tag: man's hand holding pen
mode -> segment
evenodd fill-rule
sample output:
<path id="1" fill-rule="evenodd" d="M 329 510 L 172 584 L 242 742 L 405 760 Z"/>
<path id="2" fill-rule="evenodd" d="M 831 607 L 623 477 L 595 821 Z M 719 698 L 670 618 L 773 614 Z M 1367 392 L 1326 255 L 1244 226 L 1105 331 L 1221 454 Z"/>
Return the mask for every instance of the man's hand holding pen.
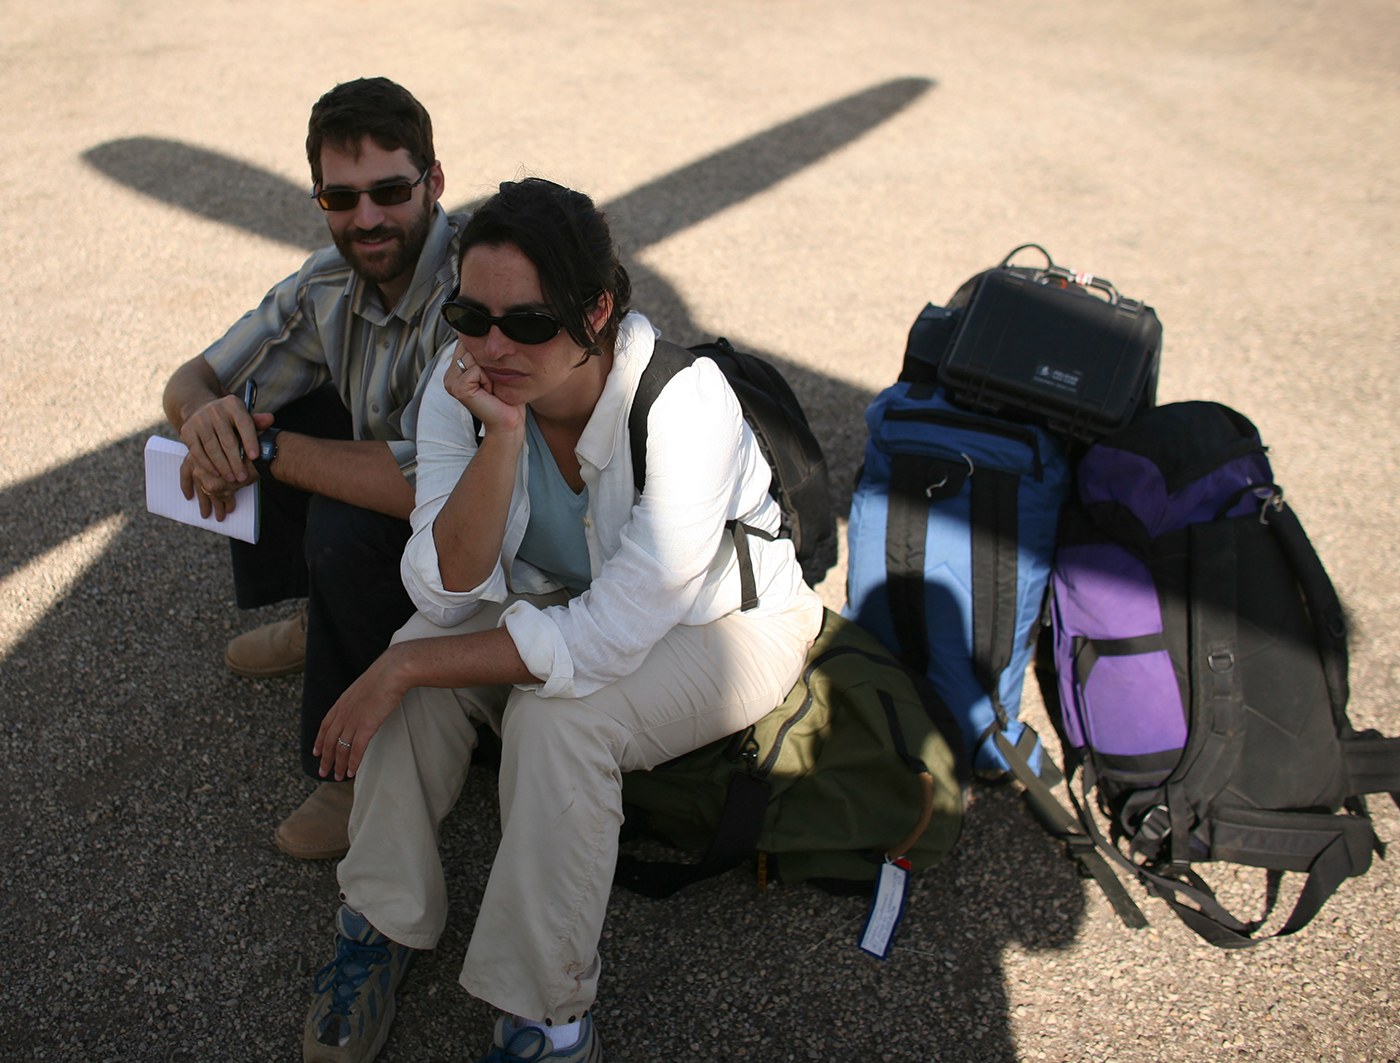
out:
<path id="1" fill-rule="evenodd" d="M 251 379 L 246 382 L 241 399 L 231 394 L 209 402 L 189 414 L 184 421 L 179 435 L 190 451 L 181 468 L 181 489 L 187 499 L 197 497 L 202 517 L 213 515 L 221 522 L 235 508 L 234 496 L 238 490 L 258 480 L 258 473 L 249 456 L 258 454 L 257 433 L 273 424 L 273 414 L 253 413 L 257 391 L 256 383 Z"/>

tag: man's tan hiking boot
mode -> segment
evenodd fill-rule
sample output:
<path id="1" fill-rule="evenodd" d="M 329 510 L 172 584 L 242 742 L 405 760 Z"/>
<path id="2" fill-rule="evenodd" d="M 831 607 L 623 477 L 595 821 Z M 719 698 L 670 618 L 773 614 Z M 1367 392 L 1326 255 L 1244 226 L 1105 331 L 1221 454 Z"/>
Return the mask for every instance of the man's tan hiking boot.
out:
<path id="1" fill-rule="evenodd" d="M 307 612 L 305 603 L 287 620 L 261 626 L 228 642 L 225 654 L 225 665 L 236 674 L 251 678 L 265 678 L 289 675 L 304 670 L 305 655 Z"/>
<path id="2" fill-rule="evenodd" d="M 305 860 L 336 859 L 344 856 L 349 848 L 348 821 L 353 803 L 353 780 L 321 782 L 303 804 L 277 827 L 273 841 L 281 851 L 291 856 Z"/>

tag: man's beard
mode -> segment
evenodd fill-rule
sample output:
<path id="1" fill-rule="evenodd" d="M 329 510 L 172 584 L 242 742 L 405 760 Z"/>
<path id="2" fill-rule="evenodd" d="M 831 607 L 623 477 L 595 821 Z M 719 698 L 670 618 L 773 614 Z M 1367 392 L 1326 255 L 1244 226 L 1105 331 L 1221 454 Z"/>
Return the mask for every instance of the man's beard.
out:
<path id="1" fill-rule="evenodd" d="M 432 207 L 426 203 L 424 211 L 407 229 L 385 224 L 368 230 L 351 227 L 332 234 L 335 246 L 357 275 L 368 282 L 379 284 L 391 281 L 406 273 L 412 272 L 426 242 L 431 220 Z M 392 250 L 375 253 L 372 259 L 364 257 L 355 247 L 355 241 L 361 239 L 381 239 L 398 237 Z"/>

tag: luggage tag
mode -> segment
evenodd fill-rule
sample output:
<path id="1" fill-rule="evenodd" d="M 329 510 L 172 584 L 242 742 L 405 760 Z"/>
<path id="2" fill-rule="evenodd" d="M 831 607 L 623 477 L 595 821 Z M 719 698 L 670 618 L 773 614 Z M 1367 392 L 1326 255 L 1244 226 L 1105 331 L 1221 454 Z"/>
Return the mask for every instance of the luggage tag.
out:
<path id="1" fill-rule="evenodd" d="M 892 948 L 893 941 L 904 914 L 908 896 L 910 873 L 913 867 L 906 858 L 891 859 L 887 856 L 878 873 L 869 911 L 859 942 L 860 950 L 879 960 L 886 960 Z"/>

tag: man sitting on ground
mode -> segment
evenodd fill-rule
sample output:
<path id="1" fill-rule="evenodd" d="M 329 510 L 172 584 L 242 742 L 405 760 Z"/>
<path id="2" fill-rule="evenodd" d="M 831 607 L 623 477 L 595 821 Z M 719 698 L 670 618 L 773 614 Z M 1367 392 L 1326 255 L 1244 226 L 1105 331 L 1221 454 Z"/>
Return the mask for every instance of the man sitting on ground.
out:
<path id="1" fill-rule="evenodd" d="M 319 786 L 276 830 L 275 843 L 290 855 L 312 860 L 345 854 L 352 782 L 321 782 L 311 748 L 324 716 L 344 690 L 388 647 L 391 636 L 414 612 L 398 571 L 414 502 L 414 425 L 425 371 L 443 344 L 456 338 L 441 319 L 440 306 L 457 284 L 458 234 L 465 216 L 447 216 L 437 204 L 445 188 L 427 111 L 407 90 L 383 77 L 341 83 L 315 103 L 306 143 L 315 199 L 325 213 L 334 246 L 315 253 L 208 349 L 177 369 L 164 391 L 164 412 L 191 451 L 181 472 L 185 494 L 220 519 L 233 508 L 233 493 L 255 480 L 261 483 L 261 535 L 256 545 L 230 540 L 237 605 L 244 610 L 304 596 L 308 601 L 291 619 L 247 633 L 229 643 L 225 659 L 231 670 L 249 677 L 288 675 L 304 668 L 301 729 L 301 767 Z M 249 379 L 256 382 L 255 414 L 244 407 L 241 392 Z"/>

